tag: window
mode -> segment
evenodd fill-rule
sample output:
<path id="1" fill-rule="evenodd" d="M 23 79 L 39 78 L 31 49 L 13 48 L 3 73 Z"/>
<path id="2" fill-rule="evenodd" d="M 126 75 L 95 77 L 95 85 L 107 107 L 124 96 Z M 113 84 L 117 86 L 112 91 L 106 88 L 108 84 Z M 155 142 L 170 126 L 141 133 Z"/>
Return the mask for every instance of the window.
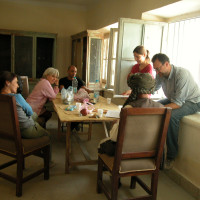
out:
<path id="1" fill-rule="evenodd" d="M 103 42 L 103 56 L 102 71 L 102 82 L 105 83 L 106 83 L 107 77 L 108 61 L 109 45 L 109 40 L 108 36 L 106 37 L 108 38 L 104 37 Z"/>
<path id="2" fill-rule="evenodd" d="M 168 39 L 167 44 L 166 53 L 169 57 L 172 64 L 188 69 L 190 71 L 198 85 L 200 85 L 200 49 L 200 18 L 196 18 L 194 19 L 190 19 L 182 21 L 171 23 L 169 24 Z"/>
<path id="3" fill-rule="evenodd" d="M 4 71 L 10 71 L 11 69 L 11 36 L 9 35 L 0 34 L 0 71 L 6 70 Z"/>
<path id="4" fill-rule="evenodd" d="M 16 31 L 12 31 L 0 30 L 0 71 L 5 70 L 13 72 L 19 75 L 26 76 L 30 78 L 41 78 L 43 73 L 47 67 L 55 67 L 55 54 L 56 38 L 56 34 L 40 33 L 32 32 Z"/>

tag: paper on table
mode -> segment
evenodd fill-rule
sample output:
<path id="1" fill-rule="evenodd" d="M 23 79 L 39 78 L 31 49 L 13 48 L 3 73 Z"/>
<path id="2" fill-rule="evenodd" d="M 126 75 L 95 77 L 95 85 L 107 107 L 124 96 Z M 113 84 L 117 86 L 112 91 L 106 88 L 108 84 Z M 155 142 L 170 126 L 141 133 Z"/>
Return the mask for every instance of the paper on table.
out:
<path id="1" fill-rule="evenodd" d="M 115 94 L 113 98 L 126 98 L 130 96 L 128 95 L 117 95 Z"/>
<path id="2" fill-rule="evenodd" d="M 105 116 L 106 117 L 120 118 L 120 111 L 112 110 L 108 110 Z"/>

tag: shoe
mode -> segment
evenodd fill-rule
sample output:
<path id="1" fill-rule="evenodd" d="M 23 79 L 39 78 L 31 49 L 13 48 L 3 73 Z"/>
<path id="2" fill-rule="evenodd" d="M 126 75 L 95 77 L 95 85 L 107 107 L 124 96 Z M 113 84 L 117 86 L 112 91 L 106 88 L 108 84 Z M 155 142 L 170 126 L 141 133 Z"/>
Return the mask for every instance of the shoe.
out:
<path id="1" fill-rule="evenodd" d="M 80 131 L 79 122 L 72 122 L 71 125 L 71 131 L 73 131 L 75 129 L 77 132 Z"/>
<path id="2" fill-rule="evenodd" d="M 80 126 L 78 124 L 75 128 L 75 129 L 78 133 L 80 130 Z"/>
<path id="3" fill-rule="evenodd" d="M 173 168 L 174 162 L 176 160 L 172 159 L 167 159 L 166 161 L 165 159 L 164 168 L 165 170 L 169 170 Z"/>

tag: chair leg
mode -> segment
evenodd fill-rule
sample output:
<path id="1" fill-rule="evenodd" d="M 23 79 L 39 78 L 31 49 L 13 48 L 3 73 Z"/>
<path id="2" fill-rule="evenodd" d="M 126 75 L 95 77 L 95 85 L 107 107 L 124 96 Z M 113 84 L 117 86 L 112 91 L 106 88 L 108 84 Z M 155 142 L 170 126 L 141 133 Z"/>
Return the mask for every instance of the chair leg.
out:
<path id="1" fill-rule="evenodd" d="M 119 177 L 115 176 L 112 175 L 112 176 L 111 180 L 112 178 L 111 185 L 111 199 L 113 200 L 117 200 L 118 193 L 119 179 L 120 181 Z"/>
<path id="2" fill-rule="evenodd" d="M 98 160 L 98 165 L 97 180 L 97 193 L 101 193 L 102 191 L 102 187 L 101 189 L 100 183 L 102 182 L 103 168 L 103 163 L 99 157 Z"/>
<path id="3" fill-rule="evenodd" d="M 22 195 L 22 189 L 23 173 L 23 165 L 24 161 L 23 163 L 24 158 L 21 156 L 17 158 L 17 170 L 16 185 L 16 195 L 17 197 L 21 197 Z"/>
<path id="4" fill-rule="evenodd" d="M 130 189 L 135 189 L 136 185 L 136 180 L 135 176 L 132 176 L 131 178 Z"/>
<path id="5" fill-rule="evenodd" d="M 25 168 L 25 159 L 23 157 L 23 162 L 22 167 L 23 165 L 23 171 Z"/>
<path id="6" fill-rule="evenodd" d="M 158 171 L 157 173 L 153 173 L 151 179 L 151 186 L 152 196 L 152 200 L 156 200 L 157 196 L 157 192 L 158 178 Z"/>
<path id="7" fill-rule="evenodd" d="M 44 158 L 43 156 L 44 160 L 44 180 L 48 180 L 49 178 L 49 170 L 50 156 L 50 145 L 48 145 L 48 146 L 44 148 L 44 156 L 43 154 Z"/>

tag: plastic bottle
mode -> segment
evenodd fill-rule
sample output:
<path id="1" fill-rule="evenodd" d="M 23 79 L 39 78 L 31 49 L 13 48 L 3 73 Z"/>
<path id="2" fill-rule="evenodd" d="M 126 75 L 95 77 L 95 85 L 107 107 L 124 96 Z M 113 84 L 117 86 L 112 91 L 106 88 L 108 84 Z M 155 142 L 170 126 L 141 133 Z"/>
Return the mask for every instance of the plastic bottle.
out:
<path id="1" fill-rule="evenodd" d="M 67 92 L 66 97 L 66 104 L 68 104 L 68 105 L 72 104 L 74 99 L 73 89 L 72 85 L 71 87 L 70 85 L 66 91 Z"/>
<path id="2" fill-rule="evenodd" d="M 72 81 L 73 93 L 76 94 L 77 93 L 78 81 L 75 76 Z"/>
<path id="3" fill-rule="evenodd" d="M 95 81 L 94 90 L 94 103 L 98 102 L 99 100 L 99 94 L 100 88 L 100 84 L 98 80 Z"/>
<path id="4" fill-rule="evenodd" d="M 61 98 L 63 102 L 64 103 L 66 99 L 66 96 L 67 92 L 65 88 L 63 87 L 61 91 Z"/>

